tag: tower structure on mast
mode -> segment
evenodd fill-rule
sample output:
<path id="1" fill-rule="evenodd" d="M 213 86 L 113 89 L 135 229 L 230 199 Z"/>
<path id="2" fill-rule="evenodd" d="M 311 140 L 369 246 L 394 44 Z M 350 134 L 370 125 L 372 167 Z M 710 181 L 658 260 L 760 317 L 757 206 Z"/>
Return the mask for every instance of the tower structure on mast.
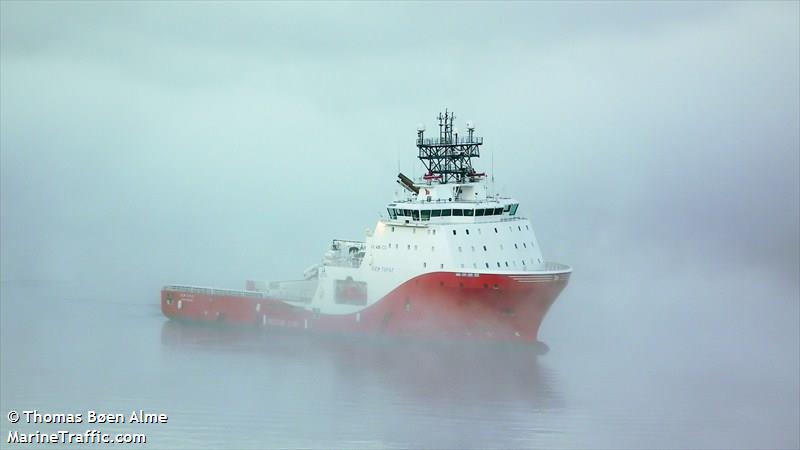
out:
<path id="1" fill-rule="evenodd" d="M 458 130 L 453 127 L 455 114 L 446 110 L 444 114 L 440 113 L 437 117 L 439 124 L 439 138 L 425 138 L 424 133 L 424 126 L 418 127 L 417 136 L 418 157 L 426 168 L 428 173 L 422 178 L 428 181 L 437 181 L 442 184 L 470 182 L 485 176 L 485 173 L 476 173 L 472 165 L 471 157 L 480 157 L 479 147 L 483 142 L 483 138 L 474 135 L 475 129 L 471 122 L 467 122 L 467 136 L 459 135 Z"/>

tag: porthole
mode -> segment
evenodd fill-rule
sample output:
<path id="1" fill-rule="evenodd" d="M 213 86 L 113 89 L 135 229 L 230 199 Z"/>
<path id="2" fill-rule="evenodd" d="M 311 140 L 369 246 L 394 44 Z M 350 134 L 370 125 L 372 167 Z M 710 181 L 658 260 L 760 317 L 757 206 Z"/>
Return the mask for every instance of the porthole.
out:
<path id="1" fill-rule="evenodd" d="M 509 265 L 508 261 L 505 261 L 505 266 L 508 267 L 509 267 Z"/>
<path id="2" fill-rule="evenodd" d="M 527 226 L 526 224 L 526 229 L 529 230 L 530 229 L 528 224 Z"/>
<path id="3" fill-rule="evenodd" d="M 483 247 L 484 251 L 487 251 L 487 247 L 484 245 Z"/>
<path id="4" fill-rule="evenodd" d="M 518 226 L 518 230 L 521 231 L 521 226 Z"/>
<path id="5" fill-rule="evenodd" d="M 453 230 L 452 231 L 453 235 L 456 235 L 457 233 L 455 229 Z"/>
<path id="6" fill-rule="evenodd" d="M 475 251 L 475 247 L 473 246 L 471 246 L 471 251 L 475 252 L 473 251 Z"/>
<path id="7" fill-rule="evenodd" d="M 423 268 L 426 268 L 427 267 L 427 263 L 425 262 L 423 262 Z"/>
<path id="8" fill-rule="evenodd" d="M 495 227 L 494 229 L 495 233 L 499 233 L 497 228 Z"/>
<path id="9" fill-rule="evenodd" d="M 440 264 L 440 269 L 443 269 L 444 268 L 444 264 L 442 264 L 444 263 Z"/>
<path id="10" fill-rule="evenodd" d="M 528 248 L 527 247 L 526 243 L 523 243 L 524 248 Z"/>
<path id="11" fill-rule="evenodd" d="M 431 249 L 432 252 L 436 251 L 435 250 L 435 246 L 432 246 Z"/>
<path id="12" fill-rule="evenodd" d="M 393 232 L 395 231 L 395 227 L 393 225 L 391 228 L 392 233 Z"/>
<path id="13" fill-rule="evenodd" d="M 409 250 L 411 249 L 411 245 L 409 243 L 407 246 L 408 251 Z"/>
<path id="14" fill-rule="evenodd" d="M 518 245 L 516 242 L 514 245 L 515 249 L 518 249 Z"/>
<path id="15" fill-rule="evenodd" d="M 489 264 L 487 261 L 485 264 L 486 269 L 487 268 L 489 268 Z"/>
<path id="16" fill-rule="evenodd" d="M 466 229 L 466 234 L 469 235 L 470 234 L 469 229 Z"/>
<path id="17" fill-rule="evenodd" d="M 501 264 L 498 260 L 497 265 L 497 267 L 500 268 L 501 266 Z"/>
<path id="18" fill-rule="evenodd" d="M 460 246 L 458 246 L 458 251 L 461 252 L 462 252 L 462 247 Z"/>

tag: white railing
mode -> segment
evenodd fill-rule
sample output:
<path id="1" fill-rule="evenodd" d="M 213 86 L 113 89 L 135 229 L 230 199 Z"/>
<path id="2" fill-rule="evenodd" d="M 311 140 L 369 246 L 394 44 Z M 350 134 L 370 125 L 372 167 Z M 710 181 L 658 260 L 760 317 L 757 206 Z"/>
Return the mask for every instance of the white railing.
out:
<path id="1" fill-rule="evenodd" d="M 169 285 L 164 286 L 163 290 L 170 291 L 190 293 L 202 295 L 221 296 L 231 296 L 255 298 L 263 298 L 263 294 L 261 292 L 236 290 L 211 288 L 191 286 L 181 285 Z"/>
<path id="2" fill-rule="evenodd" d="M 555 262 L 548 262 L 550 261 L 544 263 L 544 270 L 550 272 L 571 272 L 572 268 L 567 265 Z"/>

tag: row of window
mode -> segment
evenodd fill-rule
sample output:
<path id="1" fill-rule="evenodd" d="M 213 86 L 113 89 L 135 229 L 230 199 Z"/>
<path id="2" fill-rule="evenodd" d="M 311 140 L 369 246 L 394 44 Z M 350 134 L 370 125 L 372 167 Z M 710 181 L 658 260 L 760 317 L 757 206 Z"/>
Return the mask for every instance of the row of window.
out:
<path id="1" fill-rule="evenodd" d="M 388 244 L 388 249 L 394 248 L 399 250 L 399 244 Z M 522 247 L 527 249 L 528 247 L 527 243 L 523 242 Z M 514 248 L 518 249 L 520 248 L 518 244 L 514 242 Z M 501 251 L 504 250 L 504 246 L 500 243 L 499 248 Z M 531 249 L 535 246 L 533 240 L 530 243 Z M 411 244 L 408 244 L 406 249 L 411 250 L 412 248 Z M 418 250 L 420 248 L 415 244 L 413 247 L 414 250 Z M 482 247 L 484 251 L 488 251 L 487 246 L 483 245 Z M 458 251 L 461 252 L 463 251 L 462 246 L 458 246 Z M 434 252 L 435 250 L 435 246 L 431 246 L 431 251 Z M 471 249 L 474 253 L 475 249 L 475 246 L 471 246 Z M 377 246 L 372 245 L 372 249 Z M 380 248 L 380 246 L 376 247 Z"/>
<path id="2" fill-rule="evenodd" d="M 409 217 L 413 220 L 418 221 L 428 221 L 432 218 L 440 217 L 459 216 L 466 216 L 470 217 L 475 216 L 484 216 L 501 215 L 506 212 L 513 216 L 517 213 L 518 204 L 510 204 L 500 208 L 486 208 L 464 209 L 439 209 L 423 210 L 409 209 L 387 208 L 387 210 L 391 219 L 396 219 L 399 217 Z"/>
<path id="3" fill-rule="evenodd" d="M 503 266 L 500 261 L 496 261 L 496 267 L 499 268 L 505 267 L 508 268 L 513 267 L 517 267 L 517 260 L 512 260 L 509 266 L 509 261 L 505 261 Z M 524 259 L 520 261 L 522 266 L 527 268 L 527 263 Z M 490 268 L 492 267 L 489 262 L 484 262 L 485 268 Z M 472 263 L 472 268 L 478 268 L 478 263 Z M 423 268 L 428 268 L 427 262 L 423 262 Z M 534 259 L 529 259 L 530 264 L 534 264 Z M 465 264 L 460 264 L 460 268 L 465 268 Z M 444 264 L 440 264 L 440 269 L 444 269 Z M 541 263 L 540 259 L 537 260 Z"/>
<path id="4" fill-rule="evenodd" d="M 436 235 L 436 229 L 428 229 L 426 233 Z M 500 233 L 497 227 L 494 227 L 494 232 L 498 234 Z M 470 233 L 469 228 L 466 228 L 465 231 L 468 236 Z M 391 232 L 395 232 L 395 226 L 391 226 Z M 456 235 L 457 233 L 456 229 L 452 230 L 453 235 Z M 521 226 L 522 225 L 518 225 L 517 227 L 519 231 L 522 231 Z M 479 234 L 481 234 L 482 228 L 477 228 Z M 509 225 L 509 231 L 513 231 L 513 227 Z M 416 229 L 412 229 L 412 233 L 414 234 L 416 233 Z M 526 225 L 526 230 L 530 230 L 529 225 Z"/>

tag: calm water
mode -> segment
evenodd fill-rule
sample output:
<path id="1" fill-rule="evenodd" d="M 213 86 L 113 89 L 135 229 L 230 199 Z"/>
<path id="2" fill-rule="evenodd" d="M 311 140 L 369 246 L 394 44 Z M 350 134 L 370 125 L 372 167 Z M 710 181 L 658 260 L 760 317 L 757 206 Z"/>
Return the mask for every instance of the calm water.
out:
<path id="1" fill-rule="evenodd" d="M 95 428 L 108 432 L 146 432 L 149 447 L 236 447 L 331 448 L 440 447 L 444 448 L 621 447 L 796 447 L 798 443 L 798 387 L 792 318 L 769 325 L 775 332 L 753 347 L 735 349 L 758 333 L 742 334 L 732 326 L 730 334 L 694 327 L 666 342 L 667 322 L 677 320 L 655 302 L 656 313 L 637 318 L 647 326 L 624 327 L 633 317 L 620 317 L 615 327 L 608 326 L 609 310 L 583 308 L 581 287 L 566 291 L 542 332 L 552 351 L 539 359 L 524 351 L 484 351 L 377 343 L 360 344 L 340 339 L 310 339 L 237 330 L 191 326 L 164 320 L 157 306 L 157 293 L 126 296 L 112 290 L 88 294 L 66 283 L 5 283 L 2 287 L 2 446 L 10 430 L 53 432 L 64 425 L 10 426 L 5 417 L 9 410 L 37 409 L 42 412 L 84 412 L 90 410 L 127 413 L 138 409 L 169 414 L 167 425 L 80 425 L 75 430 Z M 723 322 L 736 325 L 759 319 L 746 309 Z M 583 328 L 591 324 L 605 331 L 592 338 Z M 698 320 L 708 323 L 700 307 Z"/>

